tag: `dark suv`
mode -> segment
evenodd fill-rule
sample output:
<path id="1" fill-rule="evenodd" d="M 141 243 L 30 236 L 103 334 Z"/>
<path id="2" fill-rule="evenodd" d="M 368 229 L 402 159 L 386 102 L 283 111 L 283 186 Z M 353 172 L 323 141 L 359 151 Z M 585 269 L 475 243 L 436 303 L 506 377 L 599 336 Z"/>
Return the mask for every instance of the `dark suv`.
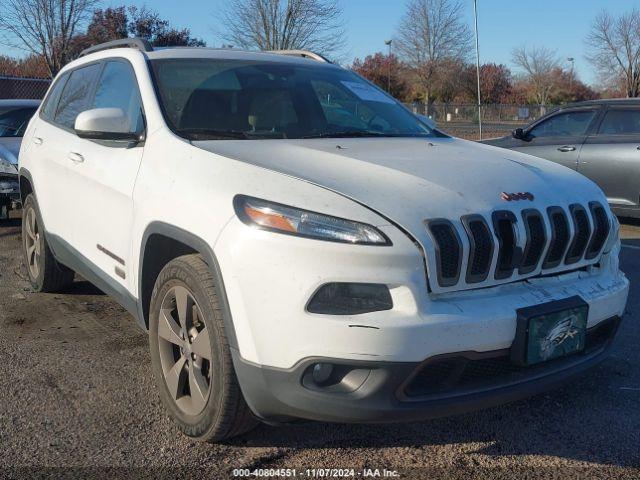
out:
<path id="1" fill-rule="evenodd" d="M 603 189 L 613 210 L 617 215 L 640 218 L 640 99 L 615 99 L 583 102 L 568 105 L 550 113 L 524 128 L 514 130 L 510 136 L 487 140 L 482 143 L 516 150 L 547 159 L 576 170 L 593 180 Z"/>

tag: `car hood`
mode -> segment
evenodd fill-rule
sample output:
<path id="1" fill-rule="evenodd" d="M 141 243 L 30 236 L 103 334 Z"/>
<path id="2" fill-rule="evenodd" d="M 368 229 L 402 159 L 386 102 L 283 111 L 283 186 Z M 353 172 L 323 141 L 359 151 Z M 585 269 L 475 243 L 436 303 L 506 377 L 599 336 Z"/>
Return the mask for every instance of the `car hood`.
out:
<path id="1" fill-rule="evenodd" d="M 18 158 L 20 147 L 22 141 L 22 137 L 0 137 L 0 157 L 6 160 L 15 165 L 19 164 L 18 163 Z"/>
<path id="2" fill-rule="evenodd" d="M 324 187 L 363 204 L 412 231 L 423 230 L 424 219 L 444 217 L 456 219 L 463 215 L 473 213 L 487 213 L 500 208 L 540 208 L 598 199 L 605 203 L 603 195 L 597 186 L 573 170 L 545 160 L 516 152 L 453 138 L 418 139 L 414 138 L 368 138 L 362 139 L 281 140 L 221 140 L 192 142 L 195 146 L 219 155 L 255 165 Z M 535 201 L 508 202 L 501 199 L 501 192 L 531 192 L 535 197 Z"/>

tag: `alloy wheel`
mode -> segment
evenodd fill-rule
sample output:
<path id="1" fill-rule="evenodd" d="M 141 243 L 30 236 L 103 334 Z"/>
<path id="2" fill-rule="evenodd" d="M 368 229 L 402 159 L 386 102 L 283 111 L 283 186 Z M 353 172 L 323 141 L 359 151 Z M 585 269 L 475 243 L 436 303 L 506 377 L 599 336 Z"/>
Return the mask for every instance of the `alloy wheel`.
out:
<path id="1" fill-rule="evenodd" d="M 38 278 L 39 272 L 39 261 L 41 253 L 41 249 L 40 234 L 35 209 L 31 208 L 26 212 L 25 221 L 25 229 L 26 233 L 25 242 L 27 264 L 31 277 L 34 279 Z"/>
<path id="2" fill-rule="evenodd" d="M 177 405 L 185 414 L 193 416 L 202 412 L 207 404 L 211 387 L 211 365 L 212 355 L 209 334 L 200 308 L 192 293 L 184 286 L 174 286 L 166 294 L 161 305 L 158 322 L 158 343 L 163 377 L 170 395 Z"/>

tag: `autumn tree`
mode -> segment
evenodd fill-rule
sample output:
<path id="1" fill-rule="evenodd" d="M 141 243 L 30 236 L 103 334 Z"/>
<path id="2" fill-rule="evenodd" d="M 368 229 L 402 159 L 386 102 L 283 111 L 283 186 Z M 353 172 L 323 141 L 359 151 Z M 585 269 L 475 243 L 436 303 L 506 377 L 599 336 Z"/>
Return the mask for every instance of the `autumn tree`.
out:
<path id="1" fill-rule="evenodd" d="M 591 100 L 595 99 L 599 97 L 598 93 L 589 86 L 585 84 L 570 71 L 564 70 L 560 68 L 556 68 L 551 73 L 551 77 L 554 79 L 555 87 L 550 98 L 550 103 L 555 104 L 562 104 L 572 102 Z"/>
<path id="2" fill-rule="evenodd" d="M 524 77 L 531 85 L 536 104 L 547 105 L 556 85 L 556 78 L 551 75 L 553 70 L 559 68 L 559 61 L 555 51 L 542 47 L 535 47 L 529 48 L 524 46 L 513 49 L 512 53 L 512 59 L 513 63 L 522 69 Z"/>
<path id="3" fill-rule="evenodd" d="M 168 21 L 161 18 L 158 13 L 145 7 L 141 8 L 120 6 L 112 8 L 99 9 L 94 12 L 92 19 L 87 28 L 86 34 L 76 39 L 76 50 L 80 51 L 92 45 L 129 37 L 137 37 L 145 39 L 155 46 L 204 46 L 205 42 L 200 39 L 192 37 L 189 29 L 172 27 Z"/>
<path id="4" fill-rule="evenodd" d="M 595 19 L 586 40 L 588 48 L 587 58 L 598 71 L 604 83 L 613 83 L 622 82 L 627 97 L 640 97 L 640 10 L 634 9 L 615 18 L 603 10 Z"/>
<path id="5" fill-rule="evenodd" d="M 18 59 L 5 56 L 0 56 L 0 76 L 26 77 L 29 78 L 47 78 L 50 74 L 48 67 L 42 56 L 32 54 L 24 58 Z"/>
<path id="6" fill-rule="evenodd" d="M 402 101 L 407 101 L 408 90 L 407 67 L 396 55 L 387 55 L 380 52 L 367 56 L 364 60 L 356 59 L 351 67 L 352 70 L 390 93 L 394 97 Z"/>
<path id="7" fill-rule="evenodd" d="M 419 81 L 424 92 L 425 101 L 429 104 L 435 100 L 436 92 L 433 85 L 439 70 L 445 61 L 460 62 L 466 60 L 471 49 L 471 32 L 463 20 L 463 4 L 458 0 L 409 0 L 406 11 L 400 23 L 394 43 L 401 58 L 411 67 Z"/>
<path id="8" fill-rule="evenodd" d="M 222 12 L 222 23 L 225 29 L 221 34 L 225 41 L 240 48 L 266 50 L 281 50 L 296 49 L 309 50 L 328 56 L 340 55 L 345 46 L 345 35 L 342 8 L 337 0 L 229 0 Z"/>
<path id="9" fill-rule="evenodd" d="M 512 93 L 513 83 L 512 75 L 510 69 L 503 64 L 487 63 L 480 66 L 481 101 L 485 104 L 495 104 L 507 102 Z M 477 96 L 477 73 L 475 65 L 467 65 L 463 73 L 462 84 L 465 92 L 468 98 L 476 100 Z"/>
<path id="10" fill-rule="evenodd" d="M 55 75 L 73 57 L 73 39 L 79 32 L 91 11 L 97 3 L 97 0 L 2 0 L 2 8 L 0 8 L 0 31 L 4 44 L 25 50 L 34 55 L 43 56 L 51 76 Z"/>

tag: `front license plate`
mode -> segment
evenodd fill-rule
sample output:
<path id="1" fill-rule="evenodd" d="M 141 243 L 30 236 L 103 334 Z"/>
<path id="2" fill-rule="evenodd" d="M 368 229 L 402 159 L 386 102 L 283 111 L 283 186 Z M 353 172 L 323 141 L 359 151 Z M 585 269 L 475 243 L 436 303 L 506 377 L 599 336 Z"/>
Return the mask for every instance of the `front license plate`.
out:
<path id="1" fill-rule="evenodd" d="M 511 349 L 511 359 L 514 363 L 524 366 L 537 364 L 583 351 L 585 347 L 588 310 L 588 304 L 579 297 L 575 297 L 517 310 L 517 324 L 516 337 Z"/>

